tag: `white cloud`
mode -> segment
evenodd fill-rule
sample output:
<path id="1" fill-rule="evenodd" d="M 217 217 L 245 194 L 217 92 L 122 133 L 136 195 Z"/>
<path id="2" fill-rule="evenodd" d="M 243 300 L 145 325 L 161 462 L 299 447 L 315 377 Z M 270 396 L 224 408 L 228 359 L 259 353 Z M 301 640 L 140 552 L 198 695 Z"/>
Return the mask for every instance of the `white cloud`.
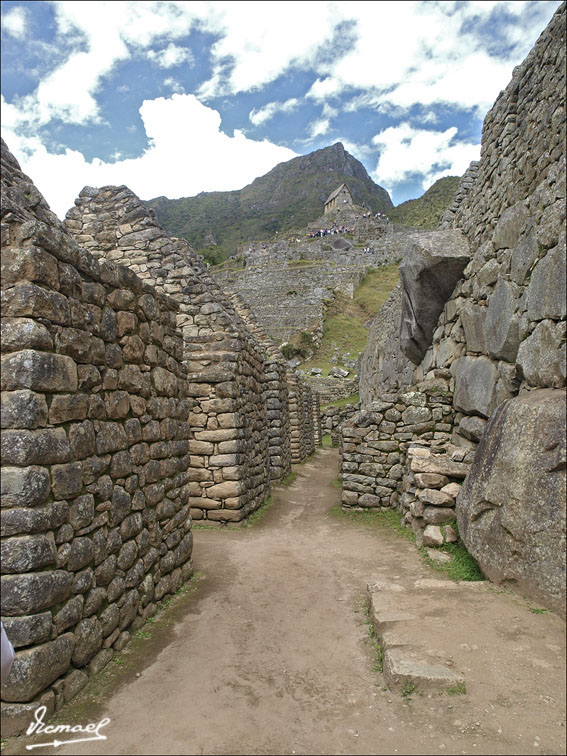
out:
<path id="1" fill-rule="evenodd" d="M 5 31 L 17 39 L 23 39 L 26 33 L 27 19 L 27 13 L 24 7 L 18 6 L 11 9 L 2 16 L 2 30 Z"/>
<path id="2" fill-rule="evenodd" d="M 169 77 L 163 80 L 163 84 L 171 89 L 175 93 L 183 94 L 185 91 L 183 86 L 177 81 L 173 77 Z"/>
<path id="3" fill-rule="evenodd" d="M 291 149 L 273 144 L 266 140 L 255 142 L 236 129 L 232 138 L 220 131 L 221 118 L 218 112 L 202 104 L 192 95 L 174 95 L 170 97 L 144 101 L 139 111 L 151 145 L 140 158 L 120 160 L 108 164 L 98 159 L 88 162 L 80 152 L 68 149 L 61 155 L 49 153 L 36 137 L 27 138 L 17 134 L 9 128 L 5 129 L 4 138 L 27 174 L 44 194 L 52 209 L 61 217 L 72 206 L 77 195 L 85 185 L 101 186 L 111 184 L 125 184 L 141 197 L 147 199 L 161 195 L 176 198 L 194 195 L 201 191 L 238 190 L 279 163 L 297 156 Z"/>
<path id="4" fill-rule="evenodd" d="M 171 42 L 166 48 L 157 52 L 150 49 L 147 54 L 149 59 L 155 61 L 161 68 L 169 68 L 186 63 L 190 66 L 194 66 L 194 58 L 192 53 L 189 49 L 177 46 Z"/>
<path id="5" fill-rule="evenodd" d="M 423 188 L 426 189 L 439 178 L 446 175 L 462 175 L 472 160 L 478 160 L 480 152 L 480 145 L 453 141 L 457 134 L 457 128 L 452 127 L 444 131 L 417 130 L 405 123 L 395 127 L 389 127 L 375 136 L 371 142 L 380 148 L 380 156 L 372 178 L 381 185 L 394 185 L 416 175 L 423 175 Z"/>
<path id="6" fill-rule="evenodd" d="M 307 98 L 318 100 L 325 100 L 325 99 L 333 96 L 339 92 L 342 87 L 338 80 L 330 77 L 323 79 L 316 79 L 309 90 L 306 94 Z"/>
<path id="7" fill-rule="evenodd" d="M 330 126 L 330 121 L 325 118 L 321 118 L 311 123 L 309 127 L 309 135 L 312 139 L 318 136 L 321 136 L 329 132 Z"/>
<path id="8" fill-rule="evenodd" d="M 284 102 L 270 102 L 258 110 L 254 109 L 249 113 L 249 121 L 255 126 L 259 126 L 271 119 L 276 113 L 281 112 L 288 113 L 293 111 L 301 104 L 297 98 L 291 98 Z"/>

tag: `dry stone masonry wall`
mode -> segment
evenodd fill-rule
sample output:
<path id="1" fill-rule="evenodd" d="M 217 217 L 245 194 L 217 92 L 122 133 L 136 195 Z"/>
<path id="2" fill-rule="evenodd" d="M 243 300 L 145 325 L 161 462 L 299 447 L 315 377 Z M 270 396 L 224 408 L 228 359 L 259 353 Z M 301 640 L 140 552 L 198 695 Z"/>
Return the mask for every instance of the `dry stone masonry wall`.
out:
<path id="1" fill-rule="evenodd" d="M 191 575 L 192 532 L 189 499 L 189 403 L 182 340 L 177 329 L 178 304 L 124 267 L 92 257 L 71 239 L 2 143 L 3 216 L 2 234 L 2 618 L 17 654 L 2 694 L 7 731 L 42 702 L 50 712 L 70 698 L 86 683 L 88 673 L 102 669 L 127 640 L 155 611 L 157 603 Z"/>
<path id="2" fill-rule="evenodd" d="M 383 400 L 392 389 L 408 391 L 413 384 L 447 375 L 455 421 L 450 444 L 465 452 L 466 462 L 475 462 L 455 505 L 464 542 L 483 570 L 492 579 L 517 585 L 554 608 L 565 611 L 565 434 L 557 408 L 565 403 L 566 364 L 565 129 L 565 7 L 563 3 L 524 62 L 514 70 L 513 79 L 485 118 L 480 161 L 471 167 L 451 211 L 440 223 L 445 230 L 414 235 L 407 246 L 402 266 L 408 273 L 375 321 L 361 364 L 361 401 L 364 410 Z M 431 312 L 427 295 L 429 268 L 422 250 L 430 249 L 450 260 L 463 244 L 455 241 L 444 254 L 440 235 L 451 231 L 467 239 L 469 259 L 452 291 L 445 293 L 440 313 Z M 399 487 L 404 497 L 394 504 L 406 515 L 401 501 L 409 502 L 413 519 L 421 500 L 410 463 Z M 538 494 L 510 470 L 532 470 L 538 458 L 546 459 L 538 469 Z M 538 433 L 532 417 L 546 418 Z M 522 453 L 523 447 L 534 451 L 529 460 Z M 346 423 L 344 434 L 359 429 Z M 537 501 L 550 494 L 544 509 Z M 524 436 L 518 431 L 524 413 Z M 486 470 L 499 470 L 493 477 L 485 475 Z M 536 532 L 549 534 L 538 542 Z M 344 444 L 352 443 L 352 435 L 344 437 Z M 343 469 L 343 479 L 353 471 Z M 356 505 L 354 493 L 348 497 Z"/>
<path id="3" fill-rule="evenodd" d="M 301 462 L 320 442 L 318 397 L 288 365 L 239 296 L 224 294 L 186 242 L 168 237 L 141 201 L 126 187 L 85 188 L 62 225 L 2 142 L 2 617 L 18 653 L 10 676 L 1 693 L 4 732 L 15 733 L 26 727 L 34 709 L 43 704 L 50 713 L 79 692 L 91 672 L 100 671 L 164 599 L 192 575 L 192 519 L 205 520 L 217 525 L 241 522 L 268 497 L 271 481 L 285 477 L 292 461 Z"/>

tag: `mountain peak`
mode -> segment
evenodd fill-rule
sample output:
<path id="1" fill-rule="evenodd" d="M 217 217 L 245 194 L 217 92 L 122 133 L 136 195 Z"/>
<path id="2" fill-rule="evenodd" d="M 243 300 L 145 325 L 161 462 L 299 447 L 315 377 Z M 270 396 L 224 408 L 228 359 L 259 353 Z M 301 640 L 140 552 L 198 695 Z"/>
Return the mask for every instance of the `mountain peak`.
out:
<path id="1" fill-rule="evenodd" d="M 278 164 L 270 171 L 240 190 L 229 192 L 202 192 L 198 196 L 176 200 L 151 200 L 146 203 L 155 209 L 158 220 L 166 230 L 185 239 L 197 250 L 206 246 L 206 240 L 211 233 L 219 244 L 216 251 L 226 255 L 235 253 L 240 242 L 270 239 L 275 232 L 302 228 L 322 215 L 326 198 L 343 183 L 347 184 L 356 204 L 375 212 L 388 212 L 393 206 L 387 191 L 373 182 L 362 164 L 345 150 L 341 141 L 332 145 Z"/>

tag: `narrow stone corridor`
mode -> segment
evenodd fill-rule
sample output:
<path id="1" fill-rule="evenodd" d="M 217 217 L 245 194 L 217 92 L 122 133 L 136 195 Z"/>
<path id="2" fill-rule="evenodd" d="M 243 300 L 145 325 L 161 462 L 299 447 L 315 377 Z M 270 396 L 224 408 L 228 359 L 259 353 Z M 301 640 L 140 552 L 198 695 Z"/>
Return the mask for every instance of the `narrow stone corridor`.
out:
<path id="1" fill-rule="evenodd" d="M 369 528 L 330 511 L 340 503 L 340 489 L 333 485 L 337 468 L 337 450 L 323 449 L 295 469 L 297 477 L 289 487 L 275 486 L 273 503 L 258 524 L 242 529 L 195 530 L 194 560 L 197 588 L 178 599 L 152 623 L 147 639 L 138 640 L 121 655 L 125 662 L 110 690 L 97 697 L 97 678 L 58 715 L 58 723 L 86 724 L 108 717 L 104 740 L 35 749 L 35 753 L 90 754 L 300 754 L 561 753 L 564 746 L 564 680 L 560 665 L 564 623 L 552 613 L 534 614 L 523 599 L 504 593 L 486 592 L 487 619 L 475 608 L 476 620 L 456 609 L 450 589 L 429 613 L 438 618 L 438 648 L 450 642 L 450 654 L 467 679 L 467 695 L 428 693 L 401 696 L 388 690 L 376 664 L 374 644 L 368 633 L 366 585 L 380 579 L 408 585 L 419 579 L 440 577 L 423 564 L 413 545 L 388 530 Z M 25 745 L 47 743 L 54 737 L 47 734 L 9 741 L 4 753 L 26 753 Z"/>

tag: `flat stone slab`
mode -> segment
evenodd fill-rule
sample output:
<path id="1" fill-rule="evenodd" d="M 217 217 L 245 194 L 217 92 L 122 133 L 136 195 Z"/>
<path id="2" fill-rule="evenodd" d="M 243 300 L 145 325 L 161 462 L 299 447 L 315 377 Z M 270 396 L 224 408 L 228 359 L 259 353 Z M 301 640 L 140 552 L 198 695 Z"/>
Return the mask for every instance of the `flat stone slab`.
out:
<path id="1" fill-rule="evenodd" d="M 446 649 L 450 639 L 443 636 L 444 618 L 446 611 L 446 593 L 453 595 L 459 592 L 464 583 L 433 579 L 419 579 L 407 587 L 384 581 L 377 581 L 367 585 L 369 600 L 369 616 L 383 651 L 383 670 L 385 681 L 390 689 L 400 691 L 409 684 L 422 691 L 443 691 L 465 681 L 463 675 L 452 667 L 454 663 L 450 652 Z"/>
<path id="2" fill-rule="evenodd" d="M 384 676 L 390 689 L 399 691 L 408 683 L 414 685 L 419 690 L 445 690 L 459 683 L 464 683 L 464 678 L 442 664 L 435 664 L 415 657 L 415 652 L 402 648 L 390 648 L 384 652 L 383 663 Z"/>

